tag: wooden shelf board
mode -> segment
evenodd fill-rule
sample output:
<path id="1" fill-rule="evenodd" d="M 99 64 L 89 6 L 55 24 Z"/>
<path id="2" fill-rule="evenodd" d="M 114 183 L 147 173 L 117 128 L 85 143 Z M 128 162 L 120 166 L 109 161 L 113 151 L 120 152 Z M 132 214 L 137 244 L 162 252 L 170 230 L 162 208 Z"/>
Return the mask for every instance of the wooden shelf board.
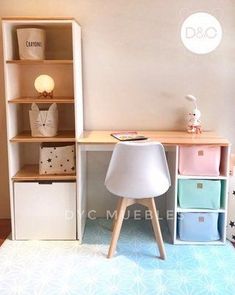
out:
<path id="1" fill-rule="evenodd" d="M 197 209 L 183 208 L 177 207 L 177 213 L 225 213 L 225 209 L 222 208 L 218 209 Z"/>
<path id="2" fill-rule="evenodd" d="M 15 98 L 8 101 L 8 103 L 19 104 L 28 104 L 35 103 L 39 104 L 44 103 L 58 103 L 65 104 L 69 103 L 73 104 L 74 102 L 74 98 L 72 97 L 55 97 L 51 98 L 35 97 L 18 97 L 20 98 Z"/>
<path id="3" fill-rule="evenodd" d="M 178 174 L 177 178 L 180 179 L 193 179 L 197 180 L 198 178 L 198 180 L 202 179 L 211 180 L 226 180 L 228 177 L 224 175 L 216 176 L 198 176 L 188 175 L 190 176 L 182 175 Z"/>
<path id="4" fill-rule="evenodd" d="M 142 131 L 137 131 L 139 135 L 142 135 L 152 140 L 160 142 L 165 146 L 186 145 L 212 145 L 229 146 L 230 144 L 228 140 L 217 135 L 213 132 L 205 131 L 201 134 L 194 135 L 190 134 L 185 131 Z M 118 132 L 127 132 L 125 131 L 115 130 L 97 131 L 93 130 L 89 131 L 88 130 L 83 132 L 78 141 L 79 144 L 115 144 L 119 141 L 111 136 L 111 133 Z"/>
<path id="5" fill-rule="evenodd" d="M 43 17 L 45 16 L 40 17 L 36 17 L 22 16 L 18 17 L 20 16 L 13 17 L 15 16 L 8 16 L 6 17 L 2 17 L 2 20 L 6 21 L 7 20 L 19 21 L 24 20 L 22 21 L 29 20 L 33 21 L 36 20 L 42 21 L 46 20 L 51 21 L 58 20 L 60 21 L 67 20 L 71 21 L 76 19 L 72 17 Z"/>
<path id="6" fill-rule="evenodd" d="M 73 62 L 73 60 L 7 60 L 6 62 L 7 64 L 11 64 L 28 65 L 32 65 L 49 64 L 72 64 Z"/>
<path id="7" fill-rule="evenodd" d="M 39 166 L 37 165 L 25 165 L 21 170 L 17 172 L 15 176 L 12 177 L 12 180 L 17 181 L 31 181 L 54 180 L 52 181 L 59 180 L 76 180 L 76 175 L 74 174 L 70 174 L 50 175 L 40 175 L 39 172 Z"/>
<path id="8" fill-rule="evenodd" d="M 175 246 L 177 244 L 186 245 L 190 245 L 188 244 L 193 245 L 223 245 L 226 243 L 222 240 L 210 241 L 202 242 L 192 241 L 188 241 L 180 240 L 178 237 L 174 242 Z"/>
<path id="9" fill-rule="evenodd" d="M 24 131 L 11 139 L 9 140 L 12 142 L 24 143 L 30 142 L 28 143 L 45 142 L 75 142 L 75 131 L 67 130 L 63 130 L 65 131 L 59 131 L 57 136 L 51 137 L 32 137 L 31 135 L 31 131 Z"/>

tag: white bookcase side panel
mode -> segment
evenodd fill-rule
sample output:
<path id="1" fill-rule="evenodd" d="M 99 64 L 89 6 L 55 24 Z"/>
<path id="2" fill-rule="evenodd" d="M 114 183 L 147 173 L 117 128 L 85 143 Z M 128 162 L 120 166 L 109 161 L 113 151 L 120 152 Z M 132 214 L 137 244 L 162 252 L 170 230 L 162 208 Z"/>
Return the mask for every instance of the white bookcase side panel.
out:
<path id="1" fill-rule="evenodd" d="M 75 22 L 73 22 L 73 46 L 74 74 L 74 86 L 75 108 L 75 114 L 76 134 L 76 138 L 80 138 L 79 137 L 83 131 L 83 97 L 82 76 L 82 54 L 81 49 L 82 51 L 81 44 L 81 29 L 79 25 Z"/>
<path id="2" fill-rule="evenodd" d="M 87 215 L 87 200 L 86 196 L 87 192 L 87 184 L 86 180 L 87 176 L 86 167 L 87 163 L 85 146 L 77 145 L 77 165 L 79 173 L 78 176 L 77 197 L 77 237 L 80 242 L 82 242 L 86 221 Z"/>
<path id="3" fill-rule="evenodd" d="M 18 48 L 17 44 L 16 35 L 13 33 L 14 29 L 14 24 L 13 24 L 10 22 L 5 22 L 4 20 L 3 24 L 2 29 L 3 27 L 3 41 L 4 59 L 7 60 L 14 59 L 17 55 L 18 57 Z"/>

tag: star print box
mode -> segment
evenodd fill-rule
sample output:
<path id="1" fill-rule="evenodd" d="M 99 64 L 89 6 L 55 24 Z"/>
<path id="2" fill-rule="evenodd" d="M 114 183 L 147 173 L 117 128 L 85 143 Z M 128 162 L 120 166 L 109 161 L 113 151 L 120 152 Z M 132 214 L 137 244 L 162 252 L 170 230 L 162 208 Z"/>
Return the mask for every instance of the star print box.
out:
<path id="1" fill-rule="evenodd" d="M 220 209 L 221 189 L 221 180 L 208 180 L 180 179 L 178 182 L 178 200 L 180 208 L 187 208 L 210 209 Z"/>
<path id="2" fill-rule="evenodd" d="M 209 146 L 195 145 L 193 146 L 181 146 L 179 150 L 179 173 L 182 175 L 186 175 L 207 176 L 220 176 L 220 169 L 221 148 L 218 146 Z"/>
<path id="3" fill-rule="evenodd" d="M 42 175 L 59 174 L 74 174 L 75 172 L 75 145 L 73 144 L 61 144 L 43 143 L 40 147 L 39 173 Z"/>
<path id="4" fill-rule="evenodd" d="M 182 213 L 178 214 L 178 231 L 179 239 L 181 240 L 195 242 L 205 242 L 216 241 L 220 239 L 220 236 L 218 228 L 219 226 L 219 213 L 208 213 L 206 212 L 194 213 L 188 212 L 190 213 Z"/>

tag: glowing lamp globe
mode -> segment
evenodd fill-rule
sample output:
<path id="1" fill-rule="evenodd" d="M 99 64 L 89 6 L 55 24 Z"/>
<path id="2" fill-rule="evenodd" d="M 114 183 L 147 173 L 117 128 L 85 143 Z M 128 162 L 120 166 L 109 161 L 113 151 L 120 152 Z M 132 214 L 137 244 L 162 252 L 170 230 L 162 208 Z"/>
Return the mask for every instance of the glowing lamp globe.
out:
<path id="1" fill-rule="evenodd" d="M 53 96 L 53 92 L 55 85 L 53 78 L 48 75 L 44 75 L 44 74 L 37 77 L 34 82 L 34 86 L 37 91 L 40 95 L 41 96 L 47 97 L 47 96 L 51 97 Z"/>

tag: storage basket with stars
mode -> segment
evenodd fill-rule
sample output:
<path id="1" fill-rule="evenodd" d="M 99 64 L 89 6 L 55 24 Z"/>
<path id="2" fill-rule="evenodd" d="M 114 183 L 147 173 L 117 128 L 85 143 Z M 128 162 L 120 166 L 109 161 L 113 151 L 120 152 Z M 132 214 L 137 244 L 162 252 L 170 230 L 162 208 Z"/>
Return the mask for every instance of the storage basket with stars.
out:
<path id="1" fill-rule="evenodd" d="M 42 143 L 40 147 L 39 173 L 39 174 L 43 175 L 58 174 L 75 174 L 75 145 L 73 144 L 68 144 Z"/>

